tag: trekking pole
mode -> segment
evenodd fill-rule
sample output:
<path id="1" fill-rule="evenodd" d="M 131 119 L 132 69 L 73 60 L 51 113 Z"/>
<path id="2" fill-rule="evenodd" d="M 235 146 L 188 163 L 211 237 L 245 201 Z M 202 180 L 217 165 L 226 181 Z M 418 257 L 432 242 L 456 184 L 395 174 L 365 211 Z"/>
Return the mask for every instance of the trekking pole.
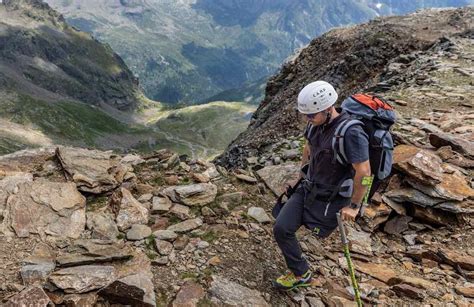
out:
<path id="1" fill-rule="evenodd" d="M 356 278 L 354 269 L 350 255 L 349 246 L 349 241 L 346 235 L 345 228 L 341 217 L 341 213 L 339 212 L 335 215 L 337 215 L 337 219 L 340 233 L 343 246 L 344 255 L 346 259 L 349 272 L 354 292 L 355 299 L 358 307 L 362 307 L 363 306 Z"/>

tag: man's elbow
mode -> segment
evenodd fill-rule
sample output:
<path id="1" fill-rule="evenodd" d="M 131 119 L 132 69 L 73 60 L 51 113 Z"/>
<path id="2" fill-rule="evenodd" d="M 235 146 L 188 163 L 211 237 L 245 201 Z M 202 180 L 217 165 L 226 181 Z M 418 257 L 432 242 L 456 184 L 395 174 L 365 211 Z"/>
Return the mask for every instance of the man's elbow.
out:
<path id="1" fill-rule="evenodd" d="M 371 169 L 369 160 L 362 162 L 353 164 L 354 170 L 355 168 L 356 175 L 363 177 L 372 175 L 371 174 Z"/>

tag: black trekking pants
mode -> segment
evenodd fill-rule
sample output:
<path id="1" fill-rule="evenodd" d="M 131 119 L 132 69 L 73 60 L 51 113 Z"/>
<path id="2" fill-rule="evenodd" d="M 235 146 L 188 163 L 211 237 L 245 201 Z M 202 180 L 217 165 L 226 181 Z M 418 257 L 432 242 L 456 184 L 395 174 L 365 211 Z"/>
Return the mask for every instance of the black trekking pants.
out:
<path id="1" fill-rule="evenodd" d="M 287 266 L 296 276 L 300 276 L 308 271 L 309 266 L 305 258 L 302 257 L 302 251 L 295 235 L 296 231 L 303 225 L 312 231 L 317 236 L 323 238 L 329 236 L 337 226 L 337 222 L 336 213 L 345 206 L 349 205 L 350 201 L 345 200 L 341 202 L 341 200 L 332 202 L 328 207 L 326 202 L 317 200 L 310 205 L 304 207 L 304 200 L 306 192 L 304 188 L 299 186 L 281 210 L 276 220 L 273 230 L 275 239 L 284 256 Z"/>

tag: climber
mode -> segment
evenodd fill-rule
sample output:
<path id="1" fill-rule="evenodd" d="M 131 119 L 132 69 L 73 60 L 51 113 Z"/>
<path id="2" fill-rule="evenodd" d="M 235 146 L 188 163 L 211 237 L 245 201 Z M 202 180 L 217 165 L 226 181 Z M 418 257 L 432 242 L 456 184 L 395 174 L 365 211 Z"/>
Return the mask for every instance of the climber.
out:
<path id="1" fill-rule="evenodd" d="M 312 231 L 315 236 L 322 238 L 329 236 L 337 227 L 336 213 L 340 211 L 344 220 L 354 220 L 358 214 L 367 189 L 363 184 L 363 179 L 369 177 L 371 173 L 369 158 L 369 138 L 360 125 L 352 125 L 345 132 L 343 138 L 347 163 L 339 163 L 335 158 L 333 147 L 333 139 L 340 124 L 349 119 L 350 115 L 344 111 L 340 113 L 335 107 L 338 95 L 332 85 L 324 81 L 316 81 L 305 86 L 300 92 L 297 99 L 297 109 L 306 119 L 308 124 L 304 133 L 306 141 L 302 157 L 302 166 L 308 164 L 307 171 L 303 174 L 304 178 L 278 214 L 273 230 L 275 239 L 284 256 L 289 272 L 273 281 L 273 286 L 279 289 L 287 290 L 311 285 L 312 274 L 307 261 L 303 256 L 301 249 L 295 235 L 296 231 L 303 225 Z"/>

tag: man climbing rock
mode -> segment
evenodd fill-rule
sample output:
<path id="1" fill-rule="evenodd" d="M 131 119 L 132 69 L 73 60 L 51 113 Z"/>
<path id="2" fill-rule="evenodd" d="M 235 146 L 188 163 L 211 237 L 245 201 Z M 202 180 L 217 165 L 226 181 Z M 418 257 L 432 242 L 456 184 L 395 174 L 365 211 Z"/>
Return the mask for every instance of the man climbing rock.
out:
<path id="1" fill-rule="evenodd" d="M 337 226 L 336 213 L 340 211 L 344 220 L 354 220 L 359 212 L 367 187 L 363 185 L 363 178 L 371 175 L 369 156 L 369 138 L 360 125 L 351 125 L 342 136 L 344 144 L 347 163 L 343 164 L 337 161 L 333 146 L 334 136 L 339 125 L 348 119 L 350 115 L 345 112 L 339 113 L 334 106 L 338 98 L 337 94 L 333 86 L 324 81 L 316 81 L 305 86 L 300 92 L 297 99 L 298 111 L 305 116 L 308 123 L 304 134 L 306 141 L 302 158 L 302 165 L 309 165 L 302 173 L 303 179 L 279 213 L 273 230 L 274 236 L 283 254 L 290 272 L 273 281 L 273 285 L 277 288 L 286 290 L 310 285 L 312 276 L 307 260 L 302 255 L 302 251 L 294 233 L 303 225 L 312 231 L 317 236 L 321 238 L 329 236 Z"/>

